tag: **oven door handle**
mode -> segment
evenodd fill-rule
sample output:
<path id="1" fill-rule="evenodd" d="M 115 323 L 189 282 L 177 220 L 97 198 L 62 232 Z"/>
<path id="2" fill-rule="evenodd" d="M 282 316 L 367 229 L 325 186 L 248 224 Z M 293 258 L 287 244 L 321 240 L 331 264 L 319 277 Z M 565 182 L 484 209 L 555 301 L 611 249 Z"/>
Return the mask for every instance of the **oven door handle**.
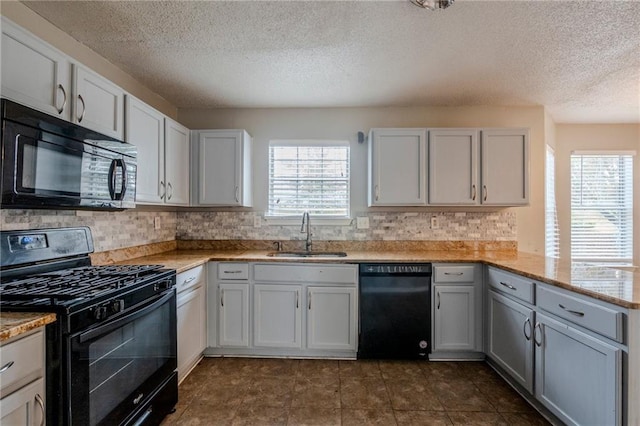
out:
<path id="1" fill-rule="evenodd" d="M 135 312 L 129 314 L 82 333 L 79 336 L 79 342 L 84 343 L 97 337 L 108 333 L 120 327 L 125 324 L 143 316 L 154 310 L 176 295 L 172 287 L 171 291 L 164 293 L 153 301 L 145 305 L 141 308 L 138 308 L 139 305 L 131 307 L 130 310 L 135 310 Z"/>

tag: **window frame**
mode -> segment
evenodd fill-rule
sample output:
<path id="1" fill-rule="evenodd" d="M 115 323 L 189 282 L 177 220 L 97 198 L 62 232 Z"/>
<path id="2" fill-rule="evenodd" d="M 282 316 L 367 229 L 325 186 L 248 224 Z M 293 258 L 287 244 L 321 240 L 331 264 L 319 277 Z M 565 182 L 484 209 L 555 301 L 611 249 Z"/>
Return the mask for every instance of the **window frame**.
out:
<path id="1" fill-rule="evenodd" d="M 270 211 L 272 191 L 272 147 L 344 147 L 347 151 L 347 198 L 346 215 L 323 215 L 311 212 L 311 221 L 312 225 L 347 225 L 351 224 L 353 220 L 352 213 L 352 182 L 351 145 L 348 140 L 318 139 L 290 139 L 282 140 L 278 139 L 269 141 L 267 152 L 267 203 L 264 215 L 265 220 L 271 225 L 298 225 L 301 220 L 302 213 L 287 215 L 275 215 Z"/>

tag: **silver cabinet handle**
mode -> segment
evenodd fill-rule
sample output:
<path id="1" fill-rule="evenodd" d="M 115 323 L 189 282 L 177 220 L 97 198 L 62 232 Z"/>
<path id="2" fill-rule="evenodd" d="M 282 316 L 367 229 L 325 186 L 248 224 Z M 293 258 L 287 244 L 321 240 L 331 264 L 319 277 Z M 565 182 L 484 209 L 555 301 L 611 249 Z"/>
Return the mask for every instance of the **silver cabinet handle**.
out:
<path id="1" fill-rule="evenodd" d="M 166 186 L 164 182 L 165 181 L 160 181 L 160 185 L 161 185 L 163 191 L 161 195 L 160 196 L 161 199 L 164 199 L 166 195 Z"/>
<path id="2" fill-rule="evenodd" d="M 586 314 L 583 312 L 577 311 L 566 308 L 564 305 L 560 304 L 558 304 L 559 307 L 567 312 L 580 317 L 582 317 Z"/>
<path id="3" fill-rule="evenodd" d="M 45 411 L 45 407 L 44 402 L 40 394 L 36 394 L 34 398 L 36 403 L 37 403 L 40 408 L 41 414 L 42 415 L 41 419 L 40 426 L 43 426 L 45 423 L 45 416 L 46 418 Z"/>
<path id="4" fill-rule="evenodd" d="M 299 291 L 296 291 L 295 306 L 297 310 L 299 307 Z"/>
<path id="5" fill-rule="evenodd" d="M 239 203 L 240 202 L 239 199 L 239 186 L 236 186 L 235 189 L 235 201 Z"/>
<path id="6" fill-rule="evenodd" d="M 500 282 L 501 285 L 506 287 L 512 290 L 516 290 L 516 287 L 513 286 L 509 284 L 504 282 Z"/>
<path id="7" fill-rule="evenodd" d="M 375 200 L 378 201 L 379 199 L 379 187 L 377 184 L 375 187 Z"/>
<path id="8" fill-rule="evenodd" d="M 476 186 L 474 183 L 472 186 L 472 200 L 475 201 L 476 199 Z"/>
<path id="9" fill-rule="evenodd" d="M 531 327 L 531 323 L 529 318 L 527 317 L 523 325 L 523 332 L 526 340 L 529 341 L 531 340 L 531 331 L 532 333 Z M 527 336 L 527 325 L 528 324 L 529 333 Z"/>
<path id="10" fill-rule="evenodd" d="M 224 270 L 223 273 L 228 274 L 238 274 L 244 272 L 241 270 Z"/>
<path id="11" fill-rule="evenodd" d="M 169 191 L 168 192 L 169 196 L 168 194 L 168 199 L 171 200 L 173 192 L 172 190 L 172 186 L 170 182 L 168 182 L 167 185 Z"/>
<path id="12" fill-rule="evenodd" d="M 81 123 L 85 115 L 86 109 L 86 105 L 84 100 L 80 93 L 79 95 L 78 93 L 78 99 L 81 101 L 82 105 L 83 108 L 82 113 L 78 118 L 78 123 Z"/>
<path id="13" fill-rule="evenodd" d="M 455 276 L 459 276 L 463 275 L 463 272 L 454 272 L 456 273 L 450 272 L 445 272 L 444 275 Z"/>
<path id="14" fill-rule="evenodd" d="M 440 294 L 441 293 L 437 292 L 437 298 L 438 300 L 437 305 L 437 309 L 440 309 L 440 301 L 441 303 Z"/>
<path id="15" fill-rule="evenodd" d="M 483 201 L 487 202 L 488 191 L 486 185 L 483 185 Z"/>
<path id="16" fill-rule="evenodd" d="M 542 343 L 543 343 L 542 338 L 543 337 L 541 328 L 541 324 L 538 322 L 537 322 L 533 330 L 533 340 L 536 346 L 541 347 Z M 536 337 L 537 335 L 536 330 L 539 330 L 540 332 L 540 341 L 538 341 Z"/>
<path id="17" fill-rule="evenodd" d="M 220 299 L 221 303 L 221 307 L 224 307 L 223 294 L 224 296 L 224 290 L 221 290 L 221 294 Z"/>
<path id="18" fill-rule="evenodd" d="M 56 111 L 60 114 L 63 112 L 67 102 L 67 96 L 66 91 L 63 86 L 62 84 L 58 84 L 58 89 L 62 91 L 63 97 L 63 101 L 62 106 Z"/>
<path id="19" fill-rule="evenodd" d="M 9 362 L 5 364 L 5 365 L 0 368 L 0 373 L 2 373 L 6 371 L 14 365 L 14 363 L 13 361 L 9 361 Z"/>
<path id="20" fill-rule="evenodd" d="M 311 307 L 311 294 L 309 291 L 308 296 L 308 308 L 310 311 Z"/>
<path id="21" fill-rule="evenodd" d="M 182 284 L 183 286 L 195 280 L 197 278 L 194 276 L 189 278 L 184 281 L 183 282 Z"/>

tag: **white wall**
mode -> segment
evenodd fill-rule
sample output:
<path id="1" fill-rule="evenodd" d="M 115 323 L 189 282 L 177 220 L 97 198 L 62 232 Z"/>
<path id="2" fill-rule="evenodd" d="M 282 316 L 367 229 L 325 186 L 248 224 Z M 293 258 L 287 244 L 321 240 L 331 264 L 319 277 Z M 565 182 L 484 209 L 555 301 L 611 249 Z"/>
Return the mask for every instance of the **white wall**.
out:
<path id="1" fill-rule="evenodd" d="M 544 167 L 545 145 L 545 113 L 543 107 L 496 107 L 472 106 L 465 107 L 320 108 L 316 109 L 222 109 L 194 110 L 182 109 L 178 111 L 178 120 L 191 129 L 207 129 L 242 128 L 247 130 L 254 138 L 253 170 L 254 174 L 254 210 L 264 211 L 267 205 L 268 181 L 268 141 L 275 139 L 337 139 L 350 141 L 352 161 L 352 212 L 357 213 L 371 210 L 366 207 L 366 144 L 357 144 L 357 132 L 363 130 L 366 134 L 371 127 L 527 127 L 531 129 L 530 138 L 531 177 L 530 182 L 530 206 L 512 209 L 517 212 L 518 250 L 544 254 Z M 405 208 L 404 211 L 415 211 L 419 208 Z"/>
<path id="2" fill-rule="evenodd" d="M 640 153 L 640 124 L 556 124 L 556 191 L 560 237 L 560 257 L 570 257 L 570 222 L 571 218 L 570 197 L 570 154 L 576 150 L 607 150 L 611 151 L 620 150 L 625 151 L 634 150 Z M 636 155 L 634 162 L 634 264 L 640 265 L 640 158 Z"/>

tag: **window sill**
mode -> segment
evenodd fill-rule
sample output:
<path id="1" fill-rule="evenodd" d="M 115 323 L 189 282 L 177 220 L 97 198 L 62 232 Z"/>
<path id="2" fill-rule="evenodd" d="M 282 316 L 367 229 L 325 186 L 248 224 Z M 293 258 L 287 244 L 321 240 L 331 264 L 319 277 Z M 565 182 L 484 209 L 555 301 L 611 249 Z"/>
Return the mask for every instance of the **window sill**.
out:
<path id="1" fill-rule="evenodd" d="M 318 226 L 350 226 L 354 219 L 348 217 L 326 218 L 315 217 L 311 216 L 310 221 L 311 227 Z M 301 226 L 302 222 L 302 217 L 271 217 L 265 216 L 264 219 L 267 225 L 280 226 Z"/>

